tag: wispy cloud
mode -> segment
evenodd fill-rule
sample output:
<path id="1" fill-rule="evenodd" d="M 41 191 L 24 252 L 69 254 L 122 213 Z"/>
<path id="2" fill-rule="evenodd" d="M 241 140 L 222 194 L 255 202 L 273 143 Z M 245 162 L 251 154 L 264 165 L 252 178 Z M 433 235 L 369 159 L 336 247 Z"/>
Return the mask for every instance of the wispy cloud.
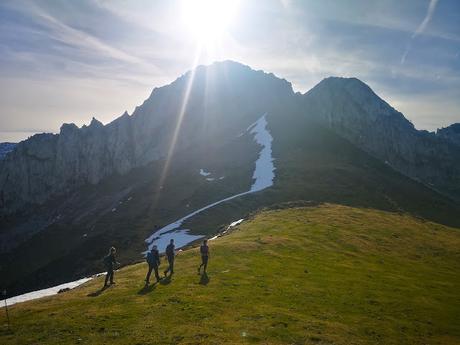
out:
<path id="1" fill-rule="evenodd" d="M 0 129 L 19 131 L 43 127 L 55 133 L 62 122 L 87 123 L 93 115 L 107 123 L 124 111 L 132 109 L 148 96 L 153 86 L 160 86 L 170 82 L 189 68 L 196 41 L 190 37 L 179 16 L 182 0 L 158 1 L 150 0 L 131 2 L 112 0 L 83 0 L 66 2 L 45 0 L 0 0 Z M 233 59 L 290 80 L 297 91 L 306 91 L 323 78 L 331 75 L 359 77 L 391 103 L 395 99 L 399 108 L 416 120 L 422 109 L 427 109 L 420 127 L 435 128 L 435 123 L 443 125 L 452 120 L 459 122 L 460 96 L 446 91 L 460 89 L 458 54 L 460 50 L 460 33 L 458 29 L 460 3 L 456 0 L 404 0 L 355 0 L 305 1 L 276 0 L 260 2 L 241 1 L 240 14 L 234 26 L 216 48 L 198 62 L 204 65 L 215 60 Z M 440 95 L 436 100 L 425 97 L 435 93 Z M 4 131 L 0 136 L 0 141 L 8 135 Z"/>
<path id="2" fill-rule="evenodd" d="M 404 64 L 406 60 L 408 54 L 412 46 L 412 42 L 414 38 L 423 33 L 431 20 L 434 13 L 439 0 L 430 0 L 430 2 L 425 16 L 423 20 L 417 28 L 412 35 L 404 53 L 401 58 L 401 64 Z"/>

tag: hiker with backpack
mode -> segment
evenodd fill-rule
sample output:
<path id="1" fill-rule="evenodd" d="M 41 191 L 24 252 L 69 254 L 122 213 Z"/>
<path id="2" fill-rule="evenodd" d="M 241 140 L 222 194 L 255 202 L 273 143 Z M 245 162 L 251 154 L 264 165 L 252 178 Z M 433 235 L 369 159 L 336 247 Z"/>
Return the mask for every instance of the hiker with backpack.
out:
<path id="1" fill-rule="evenodd" d="M 160 280 L 158 270 L 160 263 L 160 259 L 159 252 L 156 245 L 154 245 L 151 250 L 147 254 L 146 260 L 149 266 L 147 275 L 145 281 L 148 286 L 150 282 L 150 278 L 152 271 L 153 270 L 154 270 L 157 284 Z"/>
<path id="2" fill-rule="evenodd" d="M 116 251 L 115 247 L 111 247 L 107 256 L 105 256 L 103 261 L 107 272 L 106 274 L 104 287 L 108 287 L 108 283 L 110 280 L 110 285 L 115 284 L 114 279 L 113 281 L 114 275 L 114 265 L 119 265 L 119 264 L 116 260 L 115 255 Z"/>
<path id="3" fill-rule="evenodd" d="M 168 272 L 170 272 L 171 276 L 174 272 L 174 268 L 175 250 L 174 239 L 171 239 L 170 242 L 166 248 L 165 252 L 168 262 L 169 266 L 168 267 L 164 272 L 165 278 Z"/>
<path id="4" fill-rule="evenodd" d="M 201 258 L 202 262 L 198 268 L 198 276 L 201 272 L 201 268 L 203 267 L 203 273 L 206 274 L 206 272 L 209 256 L 209 248 L 207 244 L 207 240 L 205 239 L 200 247 Z"/>

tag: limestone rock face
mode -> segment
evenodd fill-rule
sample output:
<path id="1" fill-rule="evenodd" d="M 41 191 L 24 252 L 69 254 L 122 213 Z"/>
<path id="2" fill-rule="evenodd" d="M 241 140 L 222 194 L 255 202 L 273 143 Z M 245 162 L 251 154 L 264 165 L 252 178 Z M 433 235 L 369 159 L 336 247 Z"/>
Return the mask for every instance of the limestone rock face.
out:
<path id="1" fill-rule="evenodd" d="M 444 128 L 438 130 L 436 133 L 437 136 L 446 140 L 460 147 L 460 123 L 456 123 Z"/>
<path id="2" fill-rule="evenodd" d="M 331 77 L 322 81 L 305 95 L 304 104 L 310 113 L 327 126 L 362 149 L 390 165 L 399 172 L 422 182 L 460 201 L 460 146 L 455 145 L 459 143 L 458 124 L 439 131 L 438 134 L 417 130 L 401 113 L 397 111 L 380 98 L 364 83 L 355 78 L 341 78 Z"/>
<path id="3" fill-rule="evenodd" d="M 4 159 L 8 153 L 12 151 L 16 145 L 16 143 L 6 142 L 2 142 L 4 143 L 0 143 L 0 160 Z"/>
<path id="4" fill-rule="evenodd" d="M 252 70 L 248 67 L 237 63 L 226 61 L 206 67 L 200 66 L 193 72 L 188 72 L 169 85 L 154 89 L 149 98 L 130 115 L 126 113 L 105 126 L 94 118 L 89 125 L 79 128 L 73 124 L 63 124 L 59 134 L 38 134 L 18 144 L 16 148 L 0 162 L 0 213 L 10 213 L 29 204 L 40 204 L 54 196 L 64 194 L 86 184 L 96 184 L 106 177 L 115 174 L 124 174 L 136 167 L 142 166 L 203 142 L 208 144 L 234 136 L 263 114 L 269 105 L 281 103 L 294 95 L 291 84 L 270 74 Z"/>

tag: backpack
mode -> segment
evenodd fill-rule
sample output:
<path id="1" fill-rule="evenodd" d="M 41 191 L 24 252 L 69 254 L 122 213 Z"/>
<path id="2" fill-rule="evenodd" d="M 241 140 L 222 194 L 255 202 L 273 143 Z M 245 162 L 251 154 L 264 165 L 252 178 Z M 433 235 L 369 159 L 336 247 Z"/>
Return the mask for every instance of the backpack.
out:
<path id="1" fill-rule="evenodd" d="M 166 247 L 166 251 L 165 251 L 167 256 L 169 257 L 173 257 L 174 255 L 174 249 L 175 249 L 174 245 L 170 244 Z"/>
<path id="2" fill-rule="evenodd" d="M 106 267 L 110 267 L 112 263 L 112 260 L 111 255 L 106 255 L 103 260 L 103 262 Z"/>
<path id="3" fill-rule="evenodd" d="M 154 258 L 152 252 L 148 252 L 146 257 L 146 261 L 149 265 L 153 265 L 154 263 Z"/>

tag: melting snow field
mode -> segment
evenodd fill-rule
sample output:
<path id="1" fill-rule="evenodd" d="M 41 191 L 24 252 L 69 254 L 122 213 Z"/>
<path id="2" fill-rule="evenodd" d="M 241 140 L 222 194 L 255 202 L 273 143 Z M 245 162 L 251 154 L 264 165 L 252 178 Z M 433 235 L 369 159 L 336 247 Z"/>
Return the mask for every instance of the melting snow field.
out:
<path id="1" fill-rule="evenodd" d="M 66 283 L 45 289 L 35 291 L 13 297 L 7 299 L 7 304 L 8 306 L 27 301 L 37 299 L 44 297 L 55 295 L 62 289 L 72 289 L 76 287 L 93 279 L 92 277 L 88 278 L 83 278 L 72 282 Z"/>
<path id="2" fill-rule="evenodd" d="M 249 190 L 226 198 L 210 204 L 189 214 L 173 223 L 169 224 L 152 234 L 147 240 L 149 250 L 156 244 L 162 253 L 170 239 L 174 239 L 176 243 L 176 248 L 182 247 L 204 236 L 190 235 L 187 229 L 180 229 L 181 225 L 188 219 L 204 211 L 217 205 L 244 195 L 260 191 L 273 185 L 273 180 L 275 176 L 275 167 L 273 161 L 271 144 L 273 139 L 267 128 L 266 113 L 245 131 L 254 134 L 254 141 L 262 147 L 255 165 L 256 165 L 253 175 L 254 183 Z M 208 176 L 209 174 L 201 168 L 200 173 L 203 176 Z"/>

